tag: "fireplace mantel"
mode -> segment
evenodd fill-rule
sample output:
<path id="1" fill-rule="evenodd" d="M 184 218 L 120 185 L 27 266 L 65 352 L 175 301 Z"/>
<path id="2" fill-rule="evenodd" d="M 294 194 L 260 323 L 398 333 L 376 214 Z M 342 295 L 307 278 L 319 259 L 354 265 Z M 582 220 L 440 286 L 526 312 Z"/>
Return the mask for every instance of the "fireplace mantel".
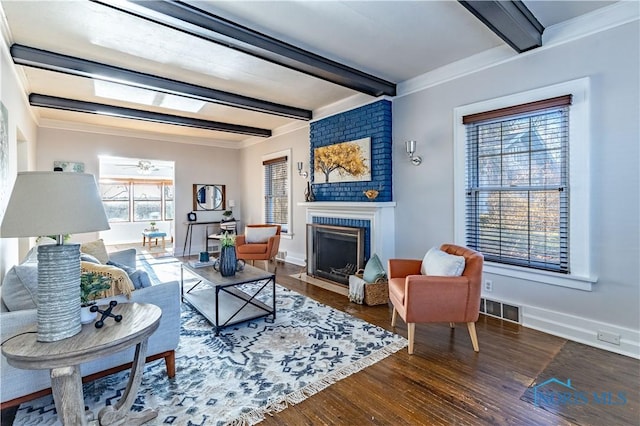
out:
<path id="1" fill-rule="evenodd" d="M 328 201 L 320 201 L 316 202 L 301 202 L 297 205 L 306 208 L 306 224 L 313 223 L 313 217 L 327 217 L 369 220 L 371 226 L 370 253 L 376 253 L 385 265 L 388 259 L 395 257 L 395 212 L 396 202 L 350 202 Z"/>
<path id="2" fill-rule="evenodd" d="M 299 202 L 297 206 L 303 206 L 307 208 L 322 209 L 326 210 L 330 209 L 369 210 L 373 210 L 383 208 L 396 208 L 396 202 L 358 202 L 346 201 L 342 202 L 338 201 L 317 201 L 315 202 Z"/>

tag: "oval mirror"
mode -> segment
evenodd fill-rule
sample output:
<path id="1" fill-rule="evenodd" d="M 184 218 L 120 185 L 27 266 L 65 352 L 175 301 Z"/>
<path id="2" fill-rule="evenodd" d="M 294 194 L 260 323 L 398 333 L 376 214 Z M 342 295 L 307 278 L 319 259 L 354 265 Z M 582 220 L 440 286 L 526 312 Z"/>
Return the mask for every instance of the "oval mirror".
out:
<path id="1" fill-rule="evenodd" d="M 211 184 L 193 184 L 193 211 L 214 210 L 225 210 L 225 185 Z"/>

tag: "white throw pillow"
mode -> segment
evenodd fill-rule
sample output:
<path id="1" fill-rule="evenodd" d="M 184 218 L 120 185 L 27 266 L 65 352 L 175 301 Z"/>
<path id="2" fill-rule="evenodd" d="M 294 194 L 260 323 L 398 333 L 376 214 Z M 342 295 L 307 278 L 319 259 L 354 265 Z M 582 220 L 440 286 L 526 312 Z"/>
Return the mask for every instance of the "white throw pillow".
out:
<path id="1" fill-rule="evenodd" d="M 465 258 L 462 256 L 451 255 L 433 246 L 426 254 L 422 262 L 421 269 L 421 274 L 435 276 L 461 276 L 465 268 Z"/>
<path id="2" fill-rule="evenodd" d="M 277 231 L 277 226 L 271 227 L 245 227 L 245 241 L 248 243 L 266 243 L 270 237 L 275 236 Z"/>

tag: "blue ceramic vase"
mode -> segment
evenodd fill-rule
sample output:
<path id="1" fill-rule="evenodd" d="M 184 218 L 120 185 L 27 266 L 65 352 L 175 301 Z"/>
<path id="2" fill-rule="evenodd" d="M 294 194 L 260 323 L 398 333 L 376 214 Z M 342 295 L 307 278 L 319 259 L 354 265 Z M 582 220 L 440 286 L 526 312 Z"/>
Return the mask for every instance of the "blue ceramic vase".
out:
<path id="1" fill-rule="evenodd" d="M 236 274 L 237 258 L 235 248 L 235 246 L 229 246 L 227 247 L 222 247 L 220 254 L 219 261 L 220 259 L 219 268 L 220 274 L 225 277 L 232 276 Z"/>

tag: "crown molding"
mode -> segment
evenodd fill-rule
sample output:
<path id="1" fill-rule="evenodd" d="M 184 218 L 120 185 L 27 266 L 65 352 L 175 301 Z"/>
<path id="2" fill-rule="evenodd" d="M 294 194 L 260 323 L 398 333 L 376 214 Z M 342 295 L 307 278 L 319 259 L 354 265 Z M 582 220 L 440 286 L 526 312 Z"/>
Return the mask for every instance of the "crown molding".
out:
<path id="1" fill-rule="evenodd" d="M 596 10 L 592 12 L 547 28 L 543 34 L 543 47 L 552 47 L 605 31 L 640 19 L 640 2 L 636 1 L 627 1 L 623 0 L 609 6 Z"/>
<path id="2" fill-rule="evenodd" d="M 626 24 L 640 19 L 640 3 L 636 1 L 623 1 L 614 4 L 550 27 L 546 28 L 543 34 L 543 46 L 520 54 L 516 53 L 506 45 L 496 47 L 477 54 L 449 64 L 398 84 L 396 98 L 404 96 L 442 84 L 477 72 L 492 67 L 555 47 L 563 44 Z"/>
<path id="3" fill-rule="evenodd" d="M 129 130 L 105 126 L 51 119 L 42 119 L 38 127 L 61 130 L 74 131 L 115 136 L 168 142 L 186 144 L 198 145 L 231 149 L 240 149 L 238 141 L 228 141 L 216 139 L 201 138 L 177 135 L 171 135 L 148 131 L 136 130 Z"/>

